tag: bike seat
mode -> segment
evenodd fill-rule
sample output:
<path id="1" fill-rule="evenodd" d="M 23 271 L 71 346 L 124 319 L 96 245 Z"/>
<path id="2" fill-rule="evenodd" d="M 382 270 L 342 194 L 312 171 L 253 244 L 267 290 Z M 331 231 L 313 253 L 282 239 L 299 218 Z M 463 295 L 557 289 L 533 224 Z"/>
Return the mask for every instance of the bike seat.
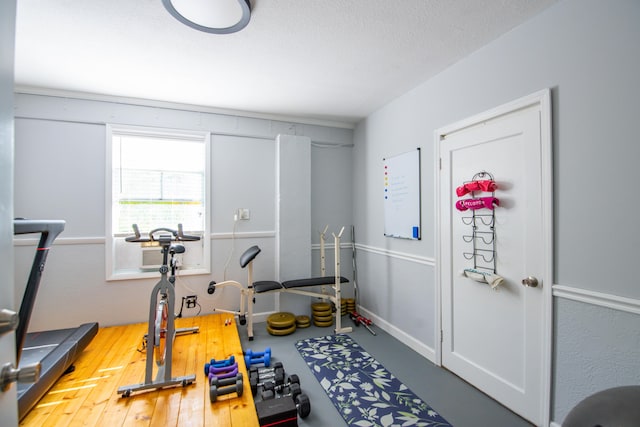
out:
<path id="1" fill-rule="evenodd" d="M 169 251 L 172 254 L 180 254 L 185 252 L 185 248 L 183 245 L 179 244 L 175 244 L 170 246 Z"/>

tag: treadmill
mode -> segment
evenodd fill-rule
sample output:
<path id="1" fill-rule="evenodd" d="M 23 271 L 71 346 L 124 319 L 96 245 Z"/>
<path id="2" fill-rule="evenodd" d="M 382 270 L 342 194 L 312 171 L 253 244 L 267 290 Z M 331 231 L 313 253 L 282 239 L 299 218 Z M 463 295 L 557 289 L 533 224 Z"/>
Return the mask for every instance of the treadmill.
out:
<path id="1" fill-rule="evenodd" d="M 62 375 L 74 370 L 73 363 L 91 341 L 98 332 L 98 322 L 83 324 L 76 328 L 71 328 L 40 332 L 26 333 L 49 249 L 56 238 L 65 228 L 65 220 L 38 220 L 14 219 L 14 235 L 40 233 L 40 238 L 19 311 L 19 323 L 16 329 L 16 358 L 19 362 L 19 368 L 40 364 L 40 376 L 34 383 L 24 383 L 18 382 L 17 390 L 19 419 L 23 418 L 48 391 Z"/>

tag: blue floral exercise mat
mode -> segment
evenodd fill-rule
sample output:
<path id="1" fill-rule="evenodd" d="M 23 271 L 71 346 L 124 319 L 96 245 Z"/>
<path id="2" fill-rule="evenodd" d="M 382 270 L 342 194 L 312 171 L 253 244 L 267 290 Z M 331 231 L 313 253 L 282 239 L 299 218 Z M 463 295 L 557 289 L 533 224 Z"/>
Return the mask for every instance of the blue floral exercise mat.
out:
<path id="1" fill-rule="evenodd" d="M 342 333 L 323 337 L 306 339 L 296 342 L 295 346 L 325 391 L 348 425 L 362 427 L 385 426 L 452 426 L 389 372 L 350 337 Z"/>

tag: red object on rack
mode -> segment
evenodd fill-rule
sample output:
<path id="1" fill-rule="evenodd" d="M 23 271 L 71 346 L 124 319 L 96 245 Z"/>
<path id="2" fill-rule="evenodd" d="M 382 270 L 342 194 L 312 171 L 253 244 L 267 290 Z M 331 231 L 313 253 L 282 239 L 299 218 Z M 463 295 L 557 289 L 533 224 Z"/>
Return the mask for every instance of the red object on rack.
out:
<path id="1" fill-rule="evenodd" d="M 369 319 L 361 315 L 358 312 L 354 311 L 349 314 L 349 315 L 356 325 L 356 326 L 360 326 L 362 323 L 369 332 L 371 332 L 375 337 L 376 333 L 368 326 L 372 325 L 372 321 Z"/>

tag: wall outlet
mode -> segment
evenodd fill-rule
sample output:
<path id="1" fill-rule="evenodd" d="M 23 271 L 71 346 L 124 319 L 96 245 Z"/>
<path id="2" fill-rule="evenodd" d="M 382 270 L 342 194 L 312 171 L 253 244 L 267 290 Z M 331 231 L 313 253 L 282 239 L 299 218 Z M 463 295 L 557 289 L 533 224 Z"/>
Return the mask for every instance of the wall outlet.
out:
<path id="1" fill-rule="evenodd" d="M 185 297 L 186 308 L 195 308 L 197 303 L 197 295 L 191 295 Z"/>
<path id="2" fill-rule="evenodd" d="M 250 218 L 250 210 L 247 208 L 239 208 L 238 211 L 238 219 L 243 220 L 249 220 Z"/>

